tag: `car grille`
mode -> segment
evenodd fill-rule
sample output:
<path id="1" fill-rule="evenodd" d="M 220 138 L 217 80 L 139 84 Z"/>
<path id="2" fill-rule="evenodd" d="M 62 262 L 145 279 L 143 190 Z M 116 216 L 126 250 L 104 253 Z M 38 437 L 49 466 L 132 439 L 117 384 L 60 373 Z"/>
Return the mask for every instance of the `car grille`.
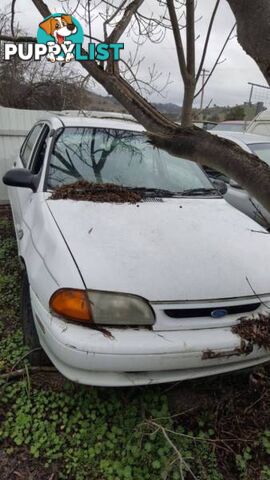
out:
<path id="1" fill-rule="evenodd" d="M 225 306 L 224 307 L 220 306 L 215 308 L 214 306 L 205 308 L 176 309 L 165 309 L 164 312 L 168 317 L 173 318 L 185 318 L 206 317 L 211 316 L 212 312 L 216 310 L 220 311 L 222 310 L 226 311 L 226 314 L 232 314 L 249 313 L 255 311 L 262 303 L 252 303 L 252 304 Z"/>

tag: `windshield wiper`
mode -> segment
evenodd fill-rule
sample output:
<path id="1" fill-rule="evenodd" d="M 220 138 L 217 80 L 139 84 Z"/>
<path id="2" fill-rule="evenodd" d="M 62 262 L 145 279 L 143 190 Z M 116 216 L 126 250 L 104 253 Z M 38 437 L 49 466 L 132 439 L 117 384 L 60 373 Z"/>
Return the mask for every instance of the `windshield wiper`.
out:
<path id="1" fill-rule="evenodd" d="M 139 187 L 125 187 L 132 191 L 142 193 L 143 196 L 152 197 L 171 197 L 194 196 L 202 196 L 209 195 L 220 196 L 219 192 L 213 188 L 197 188 L 185 190 L 182 192 L 175 192 L 164 189 L 155 188 Z"/>
<path id="2" fill-rule="evenodd" d="M 220 196 L 220 194 L 217 189 L 211 188 L 196 188 L 192 189 L 184 190 L 181 194 L 181 196 L 200 196 L 209 195 Z"/>
<path id="3" fill-rule="evenodd" d="M 179 194 L 177 192 L 173 192 L 168 190 L 156 188 L 138 187 L 126 187 L 130 190 L 135 192 L 139 192 L 143 194 L 148 197 L 172 197 Z"/>

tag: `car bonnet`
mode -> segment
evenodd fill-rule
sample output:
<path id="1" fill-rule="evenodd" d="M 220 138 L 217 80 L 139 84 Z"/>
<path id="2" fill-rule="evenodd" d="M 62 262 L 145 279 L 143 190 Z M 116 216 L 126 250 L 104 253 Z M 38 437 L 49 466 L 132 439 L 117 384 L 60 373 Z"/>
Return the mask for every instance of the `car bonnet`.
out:
<path id="1" fill-rule="evenodd" d="M 229 298 L 254 295 L 251 286 L 258 295 L 268 293 L 270 289 L 270 271 L 264 266 L 270 263 L 270 238 L 268 233 L 257 224 L 219 198 L 200 199 L 188 198 L 153 200 L 136 204 L 122 204 L 100 203 L 66 200 L 47 200 L 48 206 L 78 266 L 87 288 L 100 290 L 133 293 L 154 301 L 173 301 Z"/>

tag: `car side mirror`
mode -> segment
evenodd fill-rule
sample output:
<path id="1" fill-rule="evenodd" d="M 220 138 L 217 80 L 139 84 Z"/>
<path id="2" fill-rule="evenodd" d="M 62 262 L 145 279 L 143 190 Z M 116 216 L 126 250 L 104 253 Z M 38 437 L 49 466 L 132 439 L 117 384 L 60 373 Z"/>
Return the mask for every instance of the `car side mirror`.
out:
<path id="1" fill-rule="evenodd" d="M 237 182 L 232 179 L 230 179 L 229 183 L 231 187 L 240 189 L 242 188 Z"/>
<path id="2" fill-rule="evenodd" d="M 8 171 L 6 173 L 3 177 L 3 183 L 8 186 L 14 187 L 29 188 L 34 192 L 36 192 L 38 184 L 38 180 L 37 176 L 32 173 L 31 171 L 21 168 L 16 168 Z"/>
<path id="3" fill-rule="evenodd" d="M 227 192 L 227 188 L 228 188 L 226 183 L 222 180 L 217 179 L 213 179 L 212 182 L 214 186 L 219 192 L 220 194 L 225 195 Z"/>

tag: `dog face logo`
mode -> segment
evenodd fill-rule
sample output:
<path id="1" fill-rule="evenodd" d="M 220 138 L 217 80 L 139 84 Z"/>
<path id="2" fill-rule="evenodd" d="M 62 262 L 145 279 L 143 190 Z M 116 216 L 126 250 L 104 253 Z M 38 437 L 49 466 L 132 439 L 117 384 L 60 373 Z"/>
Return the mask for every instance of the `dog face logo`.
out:
<path id="1" fill-rule="evenodd" d="M 77 28 L 73 22 L 71 15 L 63 15 L 58 17 L 51 17 L 45 21 L 41 22 L 39 26 L 49 35 L 55 37 L 55 43 L 62 44 L 64 43 L 66 38 L 73 34 L 77 33 Z"/>
<path id="2" fill-rule="evenodd" d="M 49 48 L 49 52 L 47 58 L 52 62 L 58 61 L 69 62 L 74 59 L 74 48 L 76 43 L 83 43 L 83 31 L 79 22 L 70 15 L 64 14 L 53 14 L 39 24 L 38 37 L 37 35 L 38 43 L 46 43 Z"/>

